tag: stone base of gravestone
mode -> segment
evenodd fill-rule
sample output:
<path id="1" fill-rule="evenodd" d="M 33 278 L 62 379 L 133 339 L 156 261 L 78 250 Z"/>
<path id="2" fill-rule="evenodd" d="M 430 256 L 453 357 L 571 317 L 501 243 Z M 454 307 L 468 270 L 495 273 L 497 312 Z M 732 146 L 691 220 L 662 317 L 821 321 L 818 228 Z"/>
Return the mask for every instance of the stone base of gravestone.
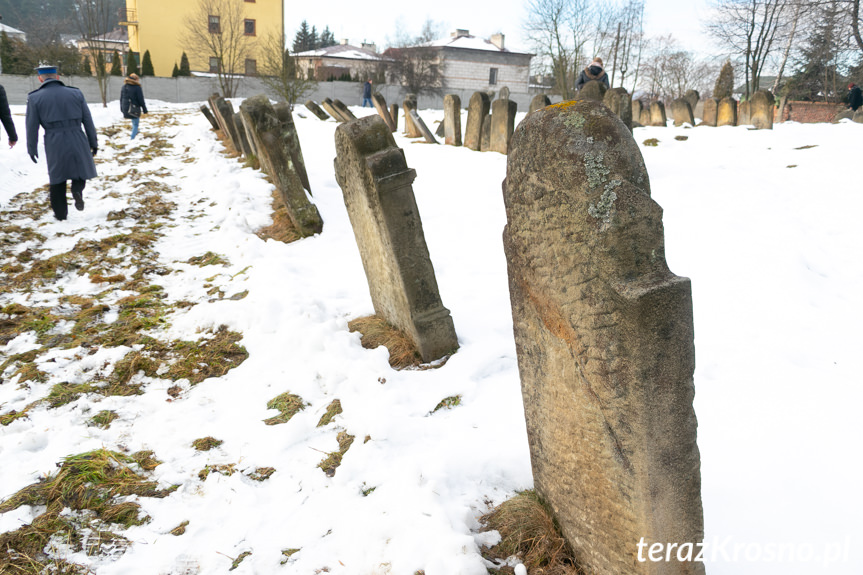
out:
<path id="1" fill-rule="evenodd" d="M 219 131 L 219 126 L 211 111 L 206 105 L 201 105 L 200 110 L 206 118 L 210 124 L 213 130 Z"/>
<path id="2" fill-rule="evenodd" d="M 641 575 L 704 575 L 704 564 L 672 555 L 664 562 L 637 561 L 639 541 L 697 545 L 704 536 L 700 487 L 700 466 L 693 401 L 694 342 L 690 281 L 672 274 L 665 263 L 662 210 L 651 198 L 649 179 L 636 141 L 602 104 L 579 100 L 551 106 L 526 117 L 513 136 L 503 191 L 507 218 L 504 235 L 515 339 L 535 487 L 587 573 Z"/>
<path id="3" fill-rule="evenodd" d="M 288 123 L 284 117 L 284 108 L 290 115 L 290 110 L 287 104 L 282 104 L 283 109 L 277 111 L 270 103 L 268 98 L 263 94 L 245 100 L 240 107 L 242 118 L 248 134 L 254 141 L 254 146 L 258 153 L 257 157 L 263 170 L 268 174 L 279 192 L 292 222 L 301 236 L 309 236 L 322 231 L 323 223 L 316 206 L 308 200 L 307 187 L 298 171 L 298 165 L 302 165 L 302 157 L 297 155 L 298 140 L 294 142 L 295 130 L 292 135 L 293 122 Z"/>
<path id="4" fill-rule="evenodd" d="M 487 117 L 490 111 L 490 100 L 487 94 L 480 92 L 474 92 L 470 99 L 468 107 L 468 116 L 464 136 L 464 146 L 472 150 L 479 151 L 482 149 L 482 132 L 484 119 Z"/>
<path id="5" fill-rule="evenodd" d="M 321 120 L 326 120 L 330 117 L 317 103 L 312 100 L 307 100 L 305 103 L 305 107 Z"/>
<path id="6" fill-rule="evenodd" d="M 738 108 L 737 101 L 731 97 L 725 97 L 719 101 L 717 116 L 717 126 L 724 126 L 728 125 L 733 126 L 738 126 L 738 119 L 737 114 Z"/>
<path id="7" fill-rule="evenodd" d="M 672 101 L 671 108 L 674 126 L 680 126 L 684 124 L 695 125 L 694 117 L 692 108 L 688 100 L 682 98 Z"/>
<path id="8" fill-rule="evenodd" d="M 715 98 L 708 98 L 704 104 L 704 109 L 702 123 L 704 125 L 715 127 L 717 124 L 719 100 Z"/>
<path id="9" fill-rule="evenodd" d="M 515 127 L 515 116 L 517 112 L 517 102 L 507 99 L 497 99 L 492 104 L 489 149 L 504 154 L 508 153 L 509 142 Z"/>
<path id="10" fill-rule="evenodd" d="M 412 187 L 416 172 L 407 166 L 403 151 L 397 147 L 386 123 L 379 116 L 373 115 L 337 127 L 335 137 L 337 156 L 335 162 L 336 178 L 343 192 L 345 203 L 358 245 L 376 314 L 411 337 L 425 362 L 434 361 L 456 350 L 458 343 L 450 313 L 442 304 Z"/>
<path id="11" fill-rule="evenodd" d="M 551 105 L 551 101 L 547 95 L 543 94 L 536 94 L 531 100 L 529 107 L 529 114 L 535 111 Z"/>
<path id="12" fill-rule="evenodd" d="M 767 90 L 758 90 L 753 95 L 750 102 L 750 121 L 755 128 L 760 129 L 773 129 L 773 124 L 775 109 L 775 99 L 772 93 Z"/>
<path id="13" fill-rule="evenodd" d="M 650 108 L 650 126 L 667 126 L 667 119 L 665 107 L 663 101 L 656 101 L 651 103 Z"/>
<path id="14" fill-rule="evenodd" d="M 388 108 L 384 96 L 379 93 L 372 94 L 372 101 L 377 112 L 385 122 L 390 129 L 391 133 L 396 131 L 395 123 Z"/>
<path id="15" fill-rule="evenodd" d="M 607 88 L 604 83 L 595 80 L 591 80 L 584 84 L 577 94 L 576 99 L 586 99 L 601 102 L 603 101 Z"/>
<path id="16" fill-rule="evenodd" d="M 445 145 L 462 146 L 461 113 L 461 101 L 459 95 L 449 94 L 444 97 L 444 119 L 442 124 L 444 128 Z"/>

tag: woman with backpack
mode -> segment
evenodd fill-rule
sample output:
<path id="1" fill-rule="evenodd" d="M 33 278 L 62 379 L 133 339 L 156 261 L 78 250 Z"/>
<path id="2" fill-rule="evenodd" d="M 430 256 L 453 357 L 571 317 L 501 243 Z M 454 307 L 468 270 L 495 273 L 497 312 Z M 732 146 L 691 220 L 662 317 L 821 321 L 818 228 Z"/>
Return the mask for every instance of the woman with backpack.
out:
<path id="1" fill-rule="evenodd" d="M 120 99 L 120 106 L 123 117 L 132 121 L 132 130 L 130 139 L 134 139 L 138 133 L 139 122 L 141 114 L 146 114 L 148 113 L 141 86 L 140 79 L 137 74 L 132 73 L 127 76 L 121 90 Z"/>
<path id="2" fill-rule="evenodd" d="M 578 92 L 588 81 L 598 81 L 604 83 L 607 89 L 610 85 L 608 76 L 604 70 L 602 58 L 596 57 L 587 68 L 581 71 L 576 81 L 575 88 Z"/>

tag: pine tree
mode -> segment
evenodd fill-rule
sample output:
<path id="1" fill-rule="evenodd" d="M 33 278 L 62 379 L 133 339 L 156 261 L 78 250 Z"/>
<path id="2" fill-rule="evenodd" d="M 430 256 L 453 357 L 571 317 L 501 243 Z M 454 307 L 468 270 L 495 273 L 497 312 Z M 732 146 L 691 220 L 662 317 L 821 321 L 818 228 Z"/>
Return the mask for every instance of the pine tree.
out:
<path id="1" fill-rule="evenodd" d="M 172 72 L 171 77 L 174 78 L 178 77 L 179 75 L 179 69 L 177 63 L 175 62 Z"/>
<path id="2" fill-rule="evenodd" d="M 141 70 L 141 76 L 155 76 L 155 74 L 149 50 L 146 50 L 142 61 Z"/>
<path id="3" fill-rule="evenodd" d="M 92 70 L 89 57 L 84 55 L 82 66 L 82 75 L 87 76 L 92 76 Z"/>
<path id="4" fill-rule="evenodd" d="M 184 50 L 181 57 L 178 75 L 186 77 L 191 76 L 190 63 L 187 55 Z"/>
<path id="5" fill-rule="evenodd" d="M 110 73 L 110 75 L 115 76 L 122 76 L 122 68 L 121 59 L 119 53 L 115 49 L 112 56 L 112 63 Z"/>
<path id="6" fill-rule="evenodd" d="M 723 98 L 732 96 L 734 80 L 734 72 L 730 60 L 727 60 L 723 65 L 714 87 L 713 97 L 721 100 Z"/>
<path id="7" fill-rule="evenodd" d="M 135 53 L 131 52 L 127 53 L 126 63 L 127 75 L 134 74 L 139 75 L 139 70 L 137 60 Z"/>
<path id="8" fill-rule="evenodd" d="M 327 25 L 321 34 L 319 39 L 319 43 L 318 47 L 323 48 L 336 45 L 336 42 L 333 33 L 329 29 Z"/>
<path id="9" fill-rule="evenodd" d="M 5 73 L 13 73 L 14 65 L 14 60 L 12 44 L 6 32 L 0 32 L 0 61 L 4 67 Z"/>
<path id="10" fill-rule="evenodd" d="M 301 52 L 313 49 L 310 45 L 310 33 L 307 21 L 303 20 L 297 32 L 296 32 L 292 47 L 292 52 L 295 53 Z"/>

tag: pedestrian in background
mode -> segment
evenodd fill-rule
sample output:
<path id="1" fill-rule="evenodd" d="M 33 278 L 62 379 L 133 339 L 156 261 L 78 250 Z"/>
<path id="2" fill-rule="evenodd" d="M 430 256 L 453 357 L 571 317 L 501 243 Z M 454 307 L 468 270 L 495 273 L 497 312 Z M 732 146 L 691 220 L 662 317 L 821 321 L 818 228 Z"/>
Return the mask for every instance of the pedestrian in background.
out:
<path id="1" fill-rule="evenodd" d="M 146 114 L 148 113 L 139 76 L 133 73 L 127 76 L 121 90 L 120 101 L 120 107 L 124 118 L 132 120 L 132 130 L 130 139 L 134 140 L 138 133 L 139 123 L 141 114 Z"/>
<path id="2" fill-rule="evenodd" d="M 848 103 L 851 110 L 856 112 L 863 104 L 863 94 L 860 87 L 856 86 L 853 82 L 848 85 L 849 92 L 848 97 Z"/>
<path id="3" fill-rule="evenodd" d="M 369 78 L 363 87 L 363 102 L 362 107 L 373 107 L 372 100 L 371 101 L 372 93 L 372 80 Z"/>
<path id="4" fill-rule="evenodd" d="M 604 71 L 604 67 L 602 59 L 598 57 L 595 57 L 591 64 L 581 71 L 576 81 L 575 88 L 576 90 L 580 90 L 588 81 L 599 81 L 605 84 L 606 88 L 610 86 L 610 84 L 607 73 Z"/>
<path id="5" fill-rule="evenodd" d="M 44 129 L 44 145 L 49 177 L 50 201 L 56 220 L 65 220 L 69 211 L 66 196 L 67 180 L 71 180 L 71 189 L 76 209 L 84 210 L 83 191 L 87 180 L 98 177 L 93 158 L 98 151 L 96 130 L 86 100 L 79 89 L 65 86 L 60 80 L 56 66 L 41 65 L 36 69 L 41 86 L 28 94 L 25 119 L 28 153 L 35 164 L 38 158 L 38 133 L 40 126 Z"/>
<path id="6" fill-rule="evenodd" d="M 5 90 L 1 84 L 0 86 L 0 120 L 7 134 L 10 149 L 16 145 L 18 139 L 16 130 L 12 118 Z"/>

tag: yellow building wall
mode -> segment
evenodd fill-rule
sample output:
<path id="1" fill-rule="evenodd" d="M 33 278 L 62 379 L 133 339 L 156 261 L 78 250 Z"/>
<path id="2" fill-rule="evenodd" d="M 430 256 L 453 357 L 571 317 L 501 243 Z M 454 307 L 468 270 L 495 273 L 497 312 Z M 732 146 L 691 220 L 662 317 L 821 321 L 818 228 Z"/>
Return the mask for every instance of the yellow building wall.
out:
<path id="1" fill-rule="evenodd" d="M 184 37 L 187 33 L 187 18 L 200 12 L 199 4 L 200 0 L 126 0 L 130 50 L 139 53 L 142 62 L 145 51 L 149 50 L 156 76 L 170 77 L 175 63 L 179 66 L 182 54 L 185 50 L 190 61 L 191 71 L 209 72 L 209 58 L 216 54 L 194 54 L 184 42 Z M 262 43 L 272 34 L 284 35 L 284 0 L 256 0 L 252 2 L 244 0 L 224 0 L 233 3 L 242 4 L 244 18 L 256 20 L 256 35 L 249 41 Z M 258 60 L 258 67 L 262 65 L 261 57 L 253 52 L 250 57 Z M 202 26 L 206 27 L 208 22 L 201 22 Z"/>

